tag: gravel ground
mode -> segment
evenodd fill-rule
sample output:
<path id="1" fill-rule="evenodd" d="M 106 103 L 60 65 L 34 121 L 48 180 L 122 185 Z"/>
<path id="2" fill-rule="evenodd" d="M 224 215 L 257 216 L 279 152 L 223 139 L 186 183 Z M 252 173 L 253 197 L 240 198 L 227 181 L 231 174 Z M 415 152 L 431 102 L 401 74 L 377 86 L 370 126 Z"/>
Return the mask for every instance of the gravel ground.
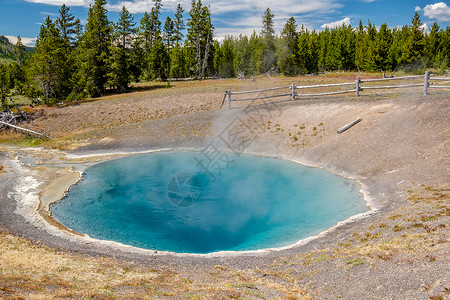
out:
<path id="1" fill-rule="evenodd" d="M 242 295 L 242 290 L 251 289 L 258 292 L 258 297 L 245 294 L 248 298 L 307 297 L 318 299 L 446 299 L 450 297 L 450 253 L 449 156 L 450 126 L 449 93 L 438 93 L 424 97 L 417 94 L 377 94 L 356 98 L 352 97 L 310 100 L 266 106 L 255 106 L 250 110 L 235 109 L 228 112 L 216 109 L 221 105 L 216 92 L 199 92 L 192 102 L 181 102 L 180 98 L 159 94 L 152 101 L 154 107 L 141 99 L 132 103 L 128 122 L 109 117 L 110 110 L 119 110 L 112 99 L 58 108 L 44 109 L 32 124 L 38 128 L 55 127 L 56 141 L 42 144 L 47 148 L 60 148 L 76 155 L 139 151 L 172 147 L 187 147 L 201 150 L 209 143 L 218 143 L 221 136 L 238 120 L 252 129 L 246 132 L 244 151 L 291 159 L 322 168 L 355 179 L 361 183 L 374 213 L 369 216 L 344 224 L 310 242 L 285 250 L 241 255 L 204 257 L 133 253 L 112 246 L 95 243 L 82 243 L 47 232 L 17 212 L 17 188 L 24 176 L 30 176 L 43 185 L 27 193 L 37 192 L 52 180 L 39 166 L 30 166 L 30 158 L 53 163 L 55 167 L 80 164 L 50 150 L 40 151 L 0 145 L 0 228 L 16 235 L 77 255 L 106 256 L 155 268 L 169 268 L 206 287 L 224 276 L 238 273 L 252 281 L 252 285 L 235 286 L 234 290 Z M 342 134 L 337 134 L 336 129 L 360 117 L 361 122 Z M 79 111 L 96 113 L 96 124 L 79 116 Z M 212 294 L 216 298 L 233 298 L 232 294 Z M 291 294 L 276 289 L 275 284 L 283 285 Z M 17 164 L 15 157 L 21 157 L 24 164 Z M 64 116 L 72 116 L 70 122 L 64 122 Z M 137 118 L 144 110 L 148 117 Z M 166 105 L 171 108 L 160 112 Z"/>

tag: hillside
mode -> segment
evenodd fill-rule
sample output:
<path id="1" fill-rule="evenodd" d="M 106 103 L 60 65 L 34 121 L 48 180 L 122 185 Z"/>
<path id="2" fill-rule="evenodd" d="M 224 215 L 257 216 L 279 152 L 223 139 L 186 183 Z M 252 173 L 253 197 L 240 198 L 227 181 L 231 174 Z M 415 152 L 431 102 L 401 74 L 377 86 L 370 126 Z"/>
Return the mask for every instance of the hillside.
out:
<path id="1" fill-rule="evenodd" d="M 15 60 L 14 55 L 14 45 L 10 43 L 8 39 L 6 37 L 2 36 L 0 36 L 0 59 L 9 60 Z"/>
<path id="2" fill-rule="evenodd" d="M 3 36 L 0 36 L 0 60 L 12 61 L 16 60 L 14 56 L 14 49 L 15 45 L 10 42 L 7 37 Z M 33 47 L 26 46 L 26 52 L 29 53 L 33 53 Z"/>

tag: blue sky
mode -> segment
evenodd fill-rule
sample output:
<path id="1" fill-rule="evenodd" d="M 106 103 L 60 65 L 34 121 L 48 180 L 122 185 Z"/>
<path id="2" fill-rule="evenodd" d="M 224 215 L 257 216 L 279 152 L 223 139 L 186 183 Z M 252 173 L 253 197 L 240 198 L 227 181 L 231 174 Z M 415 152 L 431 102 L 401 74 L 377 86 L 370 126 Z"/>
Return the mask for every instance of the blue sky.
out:
<path id="1" fill-rule="evenodd" d="M 263 11 L 269 6 L 275 16 L 275 29 L 279 32 L 289 17 L 294 16 L 298 24 L 310 29 L 321 30 L 327 26 L 331 28 L 344 22 L 357 27 L 361 19 L 365 25 L 369 21 L 378 26 L 386 22 L 389 27 L 401 26 L 410 23 L 415 11 L 419 11 L 423 22 L 428 26 L 437 21 L 441 27 L 450 26 L 450 2 L 436 0 L 432 1 L 420 0 L 261 0 L 230 0 L 226 1 L 214 0 L 203 0 L 203 4 L 210 5 L 216 38 L 220 39 L 229 34 L 234 35 L 245 34 L 249 35 L 255 30 L 260 31 Z M 89 6 L 94 0 L 0 0 L 0 34 L 14 39 L 19 34 L 28 45 L 33 45 L 33 40 L 38 35 L 40 26 L 47 16 L 56 19 L 60 6 L 64 3 L 70 7 L 70 12 L 85 23 Z M 144 11 L 150 11 L 153 4 L 152 0 L 108 0 L 108 16 L 111 21 L 117 21 L 118 13 L 124 4 L 133 14 L 138 25 Z M 180 2 L 185 10 L 184 16 L 187 20 L 191 0 L 162 0 L 163 6 L 163 20 L 168 16 L 173 17 L 176 6 Z"/>

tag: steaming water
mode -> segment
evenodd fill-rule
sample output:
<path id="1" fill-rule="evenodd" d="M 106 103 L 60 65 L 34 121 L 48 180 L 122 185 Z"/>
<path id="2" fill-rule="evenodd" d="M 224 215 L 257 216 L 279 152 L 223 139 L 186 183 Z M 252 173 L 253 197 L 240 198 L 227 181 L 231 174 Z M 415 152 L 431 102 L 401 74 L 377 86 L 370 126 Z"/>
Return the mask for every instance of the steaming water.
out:
<path id="1" fill-rule="evenodd" d="M 264 157 L 226 153 L 212 161 L 202 152 L 178 152 L 161 152 L 134 156 L 101 163 L 87 169 L 82 180 L 70 189 L 65 198 L 51 206 L 51 211 L 55 219 L 69 228 L 98 239 L 111 240 L 143 248 L 188 253 L 208 253 L 223 250 L 251 250 L 286 246 L 307 237 L 315 235 L 354 215 L 368 210 L 356 183 L 317 168 L 306 167 L 290 161 Z"/>

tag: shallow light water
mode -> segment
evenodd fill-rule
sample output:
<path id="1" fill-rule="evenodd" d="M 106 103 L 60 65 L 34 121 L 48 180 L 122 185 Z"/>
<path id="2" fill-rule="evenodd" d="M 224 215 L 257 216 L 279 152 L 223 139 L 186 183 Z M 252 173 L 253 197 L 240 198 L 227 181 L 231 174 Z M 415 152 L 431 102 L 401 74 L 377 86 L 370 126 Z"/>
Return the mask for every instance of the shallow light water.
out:
<path id="1" fill-rule="evenodd" d="M 65 198 L 51 206 L 52 215 L 59 222 L 69 228 L 97 239 L 110 240 L 147 249 L 185 253 L 207 253 L 225 250 L 252 250 L 287 246 L 300 240 L 317 234 L 354 215 L 368 210 L 356 182 L 316 168 L 310 168 L 287 160 L 239 154 L 226 153 L 212 160 L 202 152 L 174 151 L 138 155 L 114 160 L 95 165 L 86 170 L 81 181 L 70 189 Z"/>

